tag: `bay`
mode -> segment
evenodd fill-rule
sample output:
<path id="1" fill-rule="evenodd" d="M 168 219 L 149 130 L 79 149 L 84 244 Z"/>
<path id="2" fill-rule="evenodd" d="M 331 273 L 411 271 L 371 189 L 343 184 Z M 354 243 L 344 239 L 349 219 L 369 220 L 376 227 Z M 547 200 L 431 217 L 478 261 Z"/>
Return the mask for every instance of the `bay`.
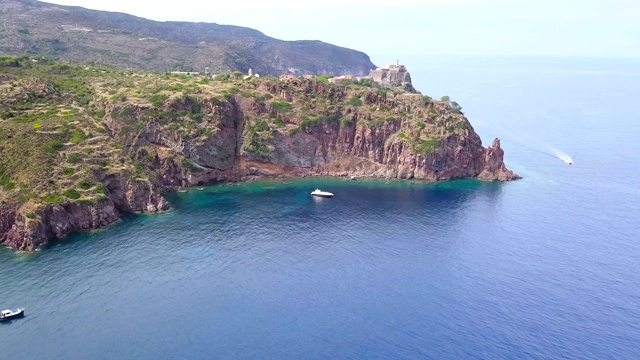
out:
<path id="1" fill-rule="evenodd" d="M 505 184 L 463 180 L 433 184 L 335 179 L 299 179 L 288 185 L 273 181 L 217 186 L 167 196 L 175 210 L 164 214 L 128 216 L 119 224 L 98 232 L 73 235 L 33 255 L 0 250 L 0 307 L 26 307 L 26 318 L 0 324 L 0 336 L 13 350 L 0 358 L 15 359 L 218 358 L 335 359 L 591 359 L 640 357 L 640 246 L 638 242 L 640 205 L 640 170 L 636 157 L 640 152 L 639 91 L 640 63 L 633 59 L 439 58 L 407 58 L 406 62 L 417 88 L 434 97 L 446 95 L 457 101 L 487 145 L 496 136 L 502 140 L 507 165 L 525 179 Z M 314 199 L 308 194 L 317 187 L 335 193 L 332 199 Z M 554 150 L 570 154 L 575 163 L 569 166 L 555 155 Z"/>

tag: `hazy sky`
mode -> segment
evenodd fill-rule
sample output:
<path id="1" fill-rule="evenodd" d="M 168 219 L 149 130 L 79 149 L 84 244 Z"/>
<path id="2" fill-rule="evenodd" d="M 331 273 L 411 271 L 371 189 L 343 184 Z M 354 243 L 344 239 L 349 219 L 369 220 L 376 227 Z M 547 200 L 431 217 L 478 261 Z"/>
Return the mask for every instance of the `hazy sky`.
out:
<path id="1" fill-rule="evenodd" d="M 464 55 L 516 55 L 565 56 L 640 56 L 640 0 L 392 0 L 387 1 L 375 0 L 272 1 L 260 0 L 205 1 L 185 0 L 178 1 L 152 0 L 55 0 L 50 2 L 67 5 L 76 5 L 95 9 L 124 12 L 154 20 L 170 20 L 211 22 L 251 27 L 273 37 L 288 40 L 315 39 L 363 51 L 371 55 L 390 54 L 399 56 L 411 54 Z"/>

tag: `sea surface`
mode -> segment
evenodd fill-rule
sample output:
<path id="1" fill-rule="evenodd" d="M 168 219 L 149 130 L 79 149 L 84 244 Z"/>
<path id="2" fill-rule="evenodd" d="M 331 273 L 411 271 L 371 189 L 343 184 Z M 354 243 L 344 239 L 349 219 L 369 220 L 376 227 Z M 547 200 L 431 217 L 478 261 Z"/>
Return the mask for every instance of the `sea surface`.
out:
<path id="1" fill-rule="evenodd" d="M 632 59 L 466 58 L 411 58 L 405 59 L 418 90 L 435 97 L 446 95 L 460 104 L 486 145 L 500 136 L 507 165 L 525 178 L 511 183 L 485 183 L 469 180 L 432 184 L 334 179 L 301 179 L 289 184 L 271 181 L 215 187 L 168 195 L 175 210 L 161 215 L 132 215 L 113 227 L 98 232 L 73 235 L 33 255 L 0 250 L 0 308 L 25 307 L 27 317 L 0 325 L 3 359 L 640 359 L 640 85 L 640 61 Z M 308 194 L 317 187 L 335 193 L 334 199 L 314 199 Z M 574 160 L 573 166 L 560 159 L 566 155 Z"/>

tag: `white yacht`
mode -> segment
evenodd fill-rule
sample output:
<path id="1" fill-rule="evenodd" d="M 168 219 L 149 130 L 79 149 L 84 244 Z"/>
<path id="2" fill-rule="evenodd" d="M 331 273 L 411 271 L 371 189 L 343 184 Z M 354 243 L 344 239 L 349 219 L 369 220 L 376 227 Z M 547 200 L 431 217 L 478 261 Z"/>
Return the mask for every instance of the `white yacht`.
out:
<path id="1" fill-rule="evenodd" d="M 317 189 L 313 191 L 312 190 L 311 195 L 319 197 L 329 198 L 334 196 L 334 194 L 329 192 L 318 190 L 320 189 Z"/>

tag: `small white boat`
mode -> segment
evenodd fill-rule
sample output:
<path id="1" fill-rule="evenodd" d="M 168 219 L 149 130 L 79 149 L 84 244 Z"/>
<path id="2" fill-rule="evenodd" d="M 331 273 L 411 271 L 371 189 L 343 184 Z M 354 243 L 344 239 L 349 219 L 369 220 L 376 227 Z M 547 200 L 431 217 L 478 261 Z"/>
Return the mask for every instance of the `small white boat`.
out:
<path id="1" fill-rule="evenodd" d="M 312 190 L 311 195 L 319 197 L 329 198 L 334 196 L 334 194 L 329 192 L 318 190 L 320 189 L 317 189 L 313 191 Z"/>
<path id="2" fill-rule="evenodd" d="M 23 317 L 24 315 L 24 309 L 22 308 L 16 308 L 18 309 L 10 310 L 2 310 L 0 313 L 0 322 L 7 321 L 17 318 Z"/>

